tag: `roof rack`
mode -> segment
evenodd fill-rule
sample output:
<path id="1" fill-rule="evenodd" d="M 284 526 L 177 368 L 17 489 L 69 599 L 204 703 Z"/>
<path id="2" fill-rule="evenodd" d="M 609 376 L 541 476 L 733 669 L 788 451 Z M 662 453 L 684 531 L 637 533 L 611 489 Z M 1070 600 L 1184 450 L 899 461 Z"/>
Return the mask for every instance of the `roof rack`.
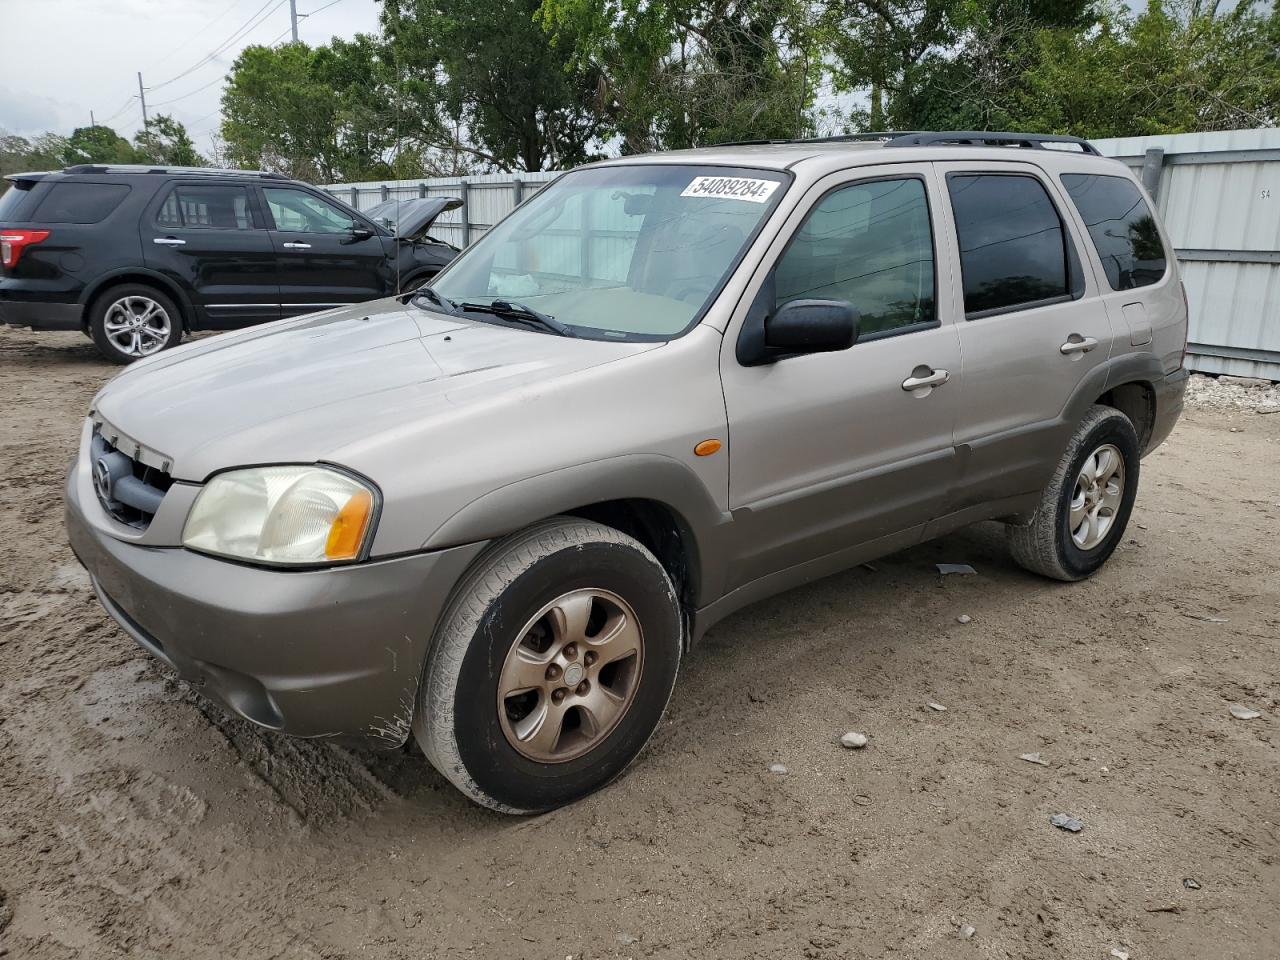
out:
<path id="1" fill-rule="evenodd" d="M 265 179 L 288 180 L 291 178 L 279 173 L 257 170 L 247 170 L 216 168 L 211 167 L 157 166 L 130 164 L 77 164 L 66 168 L 61 172 L 73 174 L 164 174 L 207 176 L 236 176 L 255 177 Z"/>
<path id="2" fill-rule="evenodd" d="M 715 146 L 742 146 L 883 141 L 885 147 L 902 147 L 936 145 L 982 146 L 996 144 L 1035 149 L 1047 149 L 1044 144 L 1055 143 L 1078 146 L 1081 153 L 1102 156 L 1088 140 L 1072 136 L 1015 132 L 967 131 L 874 131 L 812 138 L 784 139 L 761 139 L 720 143 Z"/>
<path id="3" fill-rule="evenodd" d="M 1010 145 L 1033 149 L 1047 149 L 1044 144 L 1051 143 L 1076 145 L 1080 152 L 1101 157 L 1100 152 L 1087 140 L 1075 136 L 1013 132 L 975 131 L 937 131 L 933 132 L 918 132 L 896 136 L 887 143 L 887 147 L 925 146 L 930 145 Z"/>

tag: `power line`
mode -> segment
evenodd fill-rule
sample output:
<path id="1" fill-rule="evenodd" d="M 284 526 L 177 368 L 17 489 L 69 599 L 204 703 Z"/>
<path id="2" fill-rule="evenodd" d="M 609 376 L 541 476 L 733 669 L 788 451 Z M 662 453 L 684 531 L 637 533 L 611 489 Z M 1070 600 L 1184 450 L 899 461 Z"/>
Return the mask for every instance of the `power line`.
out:
<path id="1" fill-rule="evenodd" d="M 226 79 L 226 75 L 220 75 L 209 82 L 187 93 L 173 98 L 169 100 L 151 104 L 152 108 L 169 105 L 191 97 L 217 84 L 222 82 Z"/>
<path id="2" fill-rule="evenodd" d="M 165 56 L 150 66 L 155 68 L 171 60 L 176 53 L 188 46 L 191 42 L 204 36 L 204 34 L 233 9 L 241 4 L 244 0 L 232 0 L 232 2 L 211 20 L 206 23 L 198 32 L 189 36 L 186 40 L 172 48 Z"/>
<path id="3" fill-rule="evenodd" d="M 162 82 L 152 86 L 151 90 L 157 90 L 187 76 L 206 65 L 231 46 L 260 25 L 288 0 L 276 0 L 273 5 L 272 0 L 267 0 L 241 27 L 204 57 L 180 73 Z"/>

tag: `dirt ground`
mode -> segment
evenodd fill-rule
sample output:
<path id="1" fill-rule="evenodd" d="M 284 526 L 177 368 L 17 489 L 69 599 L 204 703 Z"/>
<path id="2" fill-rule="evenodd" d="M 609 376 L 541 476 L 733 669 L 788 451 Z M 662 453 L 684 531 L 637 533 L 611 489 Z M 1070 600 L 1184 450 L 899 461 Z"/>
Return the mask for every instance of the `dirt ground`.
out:
<path id="1" fill-rule="evenodd" d="M 995 524 L 977 527 L 764 602 L 719 625 L 687 661 L 665 722 L 641 760 L 616 784 L 576 806 L 534 819 L 511 819 L 473 807 L 412 751 L 380 755 L 266 735 L 204 703 L 147 657 L 103 614 L 63 539 L 60 486 L 88 400 L 111 372 L 82 337 L 0 330 L 0 956 L 23 958 L 613 958 L 1103 958 L 1280 958 L 1280 415 L 1192 409 L 1168 444 L 1144 462 L 1140 497 L 1124 545 L 1094 580 L 1072 586 L 1048 582 L 1014 568 Z M 971 562 L 978 576 L 938 578 L 937 561 Z M 855 753 L 836 743 L 848 729 L 868 733 L 870 746 Z M 1078 835 L 1049 825 L 1060 811 L 1084 820 Z M 1262 711 L 1259 720 L 1233 719 L 1234 702 Z M 1047 767 L 1018 759 L 1039 751 Z"/>

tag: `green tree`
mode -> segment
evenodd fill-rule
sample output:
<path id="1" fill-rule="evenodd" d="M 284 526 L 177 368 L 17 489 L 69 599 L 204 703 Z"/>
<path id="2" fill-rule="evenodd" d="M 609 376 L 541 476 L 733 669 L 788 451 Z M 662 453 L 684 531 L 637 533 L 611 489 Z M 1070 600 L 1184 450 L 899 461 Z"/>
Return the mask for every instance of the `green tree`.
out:
<path id="1" fill-rule="evenodd" d="M 0 178 L 13 173 L 56 169 L 62 166 L 67 139 L 52 133 L 45 133 L 30 139 L 0 130 Z M 0 179 L 0 193 L 9 185 Z"/>
<path id="2" fill-rule="evenodd" d="M 544 0 L 539 15 L 557 45 L 572 50 L 576 67 L 598 77 L 594 101 L 627 153 L 703 145 L 720 141 L 804 136 L 814 130 L 813 103 L 822 68 L 822 53 L 818 45 L 818 8 L 805 0 Z"/>
<path id="3" fill-rule="evenodd" d="M 197 151 L 184 125 L 167 115 L 158 115 L 151 118 L 147 128 L 138 132 L 134 139 L 135 150 L 141 162 L 160 164 L 168 166 L 202 166 L 208 163 Z"/>
<path id="4" fill-rule="evenodd" d="M 234 63 L 222 99 L 223 121 L 221 130 L 227 158 L 235 164 L 280 171 L 299 178 L 324 183 L 378 178 L 389 175 L 388 154 L 395 148 L 396 136 L 392 113 L 387 104 L 390 93 L 382 46 L 373 38 L 361 35 L 349 42 L 335 38 L 330 44 L 314 48 L 298 42 L 275 48 L 253 46 L 245 48 Z"/>
<path id="5" fill-rule="evenodd" d="M 483 163 L 504 170 L 538 170 L 568 167 L 593 157 L 606 124 L 595 107 L 599 76 L 574 62 L 571 42 L 555 46 L 535 20 L 541 0 L 384 0 L 382 19 L 397 92 L 404 98 L 394 120 L 403 135 L 419 145 L 463 152 Z"/>
<path id="6" fill-rule="evenodd" d="M 133 146 L 113 129 L 102 125 L 76 128 L 65 143 L 61 160 L 66 165 L 87 163 L 110 164 L 128 164 L 137 162 L 139 158 Z"/>

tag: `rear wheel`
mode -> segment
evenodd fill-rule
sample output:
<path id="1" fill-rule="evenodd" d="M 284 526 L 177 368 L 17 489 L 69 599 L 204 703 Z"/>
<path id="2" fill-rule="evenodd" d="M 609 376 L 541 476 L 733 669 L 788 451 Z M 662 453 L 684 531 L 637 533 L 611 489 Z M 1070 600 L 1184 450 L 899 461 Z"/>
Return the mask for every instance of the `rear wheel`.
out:
<path id="1" fill-rule="evenodd" d="M 126 364 L 154 354 L 180 342 L 182 335 L 182 321 L 176 305 L 167 295 L 152 287 L 141 284 L 125 284 L 110 289 L 98 297 L 91 310 L 89 321 L 89 333 L 101 353 L 112 362 Z"/>
<path id="2" fill-rule="evenodd" d="M 637 756 L 659 723 L 674 684 L 682 650 L 683 622 L 676 592 L 664 568 L 641 543 L 611 527 L 564 516 L 539 524 L 494 546 L 464 581 L 441 622 L 418 697 L 414 732 L 429 761 L 458 788 L 481 804 L 507 813 L 535 813 L 567 804 L 609 783 Z"/>
<path id="3" fill-rule="evenodd" d="M 1117 409 L 1096 404 L 1090 409 L 1072 437 L 1029 524 L 1007 526 L 1011 554 L 1022 567 L 1055 579 L 1073 582 L 1091 575 L 1107 560 L 1123 536 L 1136 495 L 1140 463 L 1140 451 L 1136 432 L 1130 419 Z"/>

